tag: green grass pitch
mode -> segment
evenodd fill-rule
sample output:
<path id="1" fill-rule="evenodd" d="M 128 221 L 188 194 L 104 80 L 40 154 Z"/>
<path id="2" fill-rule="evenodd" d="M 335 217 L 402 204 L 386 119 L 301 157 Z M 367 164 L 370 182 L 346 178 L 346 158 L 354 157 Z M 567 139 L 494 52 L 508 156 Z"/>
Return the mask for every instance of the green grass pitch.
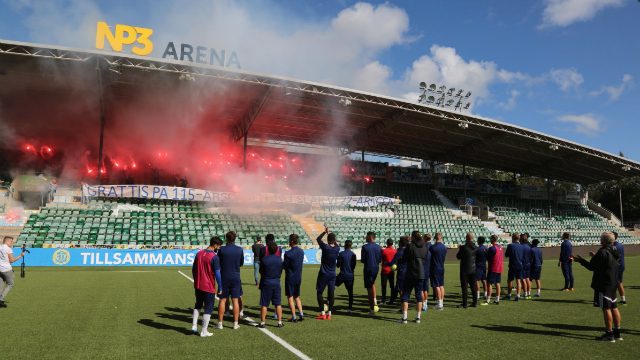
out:
<path id="1" fill-rule="evenodd" d="M 361 276 L 356 277 L 356 314 L 348 316 L 339 310 L 346 308 L 346 290 L 342 287 L 336 290 L 337 311 L 330 322 L 312 319 L 316 315 L 315 284 L 317 266 L 304 267 L 303 298 L 307 320 L 296 324 L 287 323 L 283 329 L 268 326 L 269 330 L 312 359 L 397 359 L 420 358 L 457 359 L 465 358 L 496 359 L 504 358 L 563 359 L 594 358 L 625 359 L 635 357 L 640 339 L 640 272 L 640 257 L 628 257 L 625 277 L 628 305 L 621 307 L 624 340 L 615 344 L 598 342 L 593 339 L 603 331 L 601 311 L 591 305 L 592 291 L 589 287 L 591 274 L 578 265 L 574 266 L 577 291 L 570 293 L 557 291 L 562 287 L 562 276 L 554 261 L 546 260 L 543 272 L 543 297 L 537 300 L 514 302 L 502 301 L 500 305 L 465 309 L 454 308 L 460 301 L 457 263 L 447 263 L 445 311 L 427 311 L 421 324 L 400 325 L 398 307 L 382 307 L 376 318 L 365 318 L 366 298 Z M 7 299 L 8 308 L 0 309 L 0 358 L 5 359 L 274 359 L 296 358 L 293 354 L 257 329 L 245 324 L 234 332 L 227 321 L 223 331 L 211 329 L 214 335 L 208 339 L 189 335 L 194 286 L 178 270 L 190 276 L 190 268 L 133 268 L 28 268 L 26 279 L 17 278 L 15 287 Z M 251 264 L 243 269 L 246 312 L 257 320 L 258 291 L 252 284 L 253 270 Z M 415 311 L 410 309 L 409 319 L 414 319 Z M 276 324 L 274 320 L 268 320 L 268 325 Z"/>

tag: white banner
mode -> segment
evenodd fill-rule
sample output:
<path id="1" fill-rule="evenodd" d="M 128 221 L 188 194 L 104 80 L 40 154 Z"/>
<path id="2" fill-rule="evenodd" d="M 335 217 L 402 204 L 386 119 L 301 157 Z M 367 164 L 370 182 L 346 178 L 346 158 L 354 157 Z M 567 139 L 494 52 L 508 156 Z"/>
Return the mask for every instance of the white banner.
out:
<path id="1" fill-rule="evenodd" d="M 136 198 L 166 200 L 173 200 L 224 203 L 236 201 L 267 203 L 280 203 L 303 204 L 331 207 L 371 207 L 398 204 L 401 200 L 380 196 L 351 196 L 337 197 L 264 193 L 251 195 L 228 192 L 214 192 L 200 189 L 166 186 L 144 185 L 91 185 L 83 184 L 82 189 L 83 197 L 126 198 Z"/>

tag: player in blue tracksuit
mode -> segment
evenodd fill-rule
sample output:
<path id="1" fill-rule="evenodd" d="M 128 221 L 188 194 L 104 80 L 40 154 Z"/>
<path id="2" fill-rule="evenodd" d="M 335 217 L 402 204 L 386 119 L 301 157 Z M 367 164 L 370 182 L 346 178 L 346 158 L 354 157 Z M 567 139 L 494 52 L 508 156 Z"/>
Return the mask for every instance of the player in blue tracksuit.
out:
<path id="1" fill-rule="evenodd" d="M 424 234 L 423 237 L 424 242 L 427 249 L 426 258 L 423 264 L 425 276 L 422 289 L 423 293 L 422 297 L 423 301 L 423 305 L 422 310 L 424 312 L 428 310 L 428 293 L 430 276 L 431 260 L 431 254 L 429 250 L 432 245 L 431 242 L 431 234 Z"/>
<path id="2" fill-rule="evenodd" d="M 401 236 L 399 240 L 398 247 L 396 254 L 393 259 L 391 263 L 387 264 L 392 267 L 396 265 L 396 281 L 395 285 L 396 289 L 396 294 L 401 295 L 404 288 L 407 268 L 407 264 L 400 261 L 403 257 L 404 253 L 409 242 L 408 236 Z"/>
<path id="3" fill-rule="evenodd" d="M 512 233 L 512 243 L 507 246 L 504 257 L 509 258 L 508 277 L 508 292 L 507 299 L 509 299 L 510 301 L 513 288 L 513 281 L 516 280 L 516 294 L 515 301 L 519 301 L 522 286 L 523 272 L 523 260 L 522 262 L 523 251 L 520 250 L 519 235 L 518 233 Z"/>
<path id="4" fill-rule="evenodd" d="M 486 238 L 480 235 L 477 240 L 478 246 L 475 251 L 476 269 L 475 279 L 477 283 L 476 287 L 478 290 L 477 294 L 479 295 L 480 281 L 483 287 L 484 293 L 484 298 L 486 299 L 488 294 L 487 293 L 488 288 L 487 277 L 487 254 L 488 248 L 483 244 L 486 242 Z"/>
<path id="5" fill-rule="evenodd" d="M 321 250 L 321 265 L 318 274 L 316 285 L 318 306 L 320 314 L 315 318 L 319 320 L 331 320 L 332 309 L 333 310 L 336 279 L 336 271 L 337 259 L 340 252 L 340 248 L 337 244 L 335 233 L 329 233 L 329 229 L 325 226 L 325 231 L 316 238 L 317 242 Z M 323 297 L 324 288 L 328 288 L 328 313 L 324 309 L 325 303 Z M 325 234 L 327 237 L 327 244 L 322 240 Z"/>
<path id="6" fill-rule="evenodd" d="M 283 269 L 285 272 L 285 292 L 292 315 L 289 321 L 292 322 L 302 321 L 304 316 L 302 304 L 300 296 L 300 291 L 304 258 L 304 251 L 298 247 L 299 237 L 297 234 L 290 234 L 289 239 L 289 243 L 290 249 L 284 253 Z M 296 305 L 299 312 L 297 315 L 295 311 Z"/>
<path id="7" fill-rule="evenodd" d="M 345 249 L 338 254 L 337 265 L 341 270 L 336 279 L 336 287 L 344 284 L 348 294 L 348 313 L 351 314 L 353 310 L 353 296 L 354 274 L 357 262 L 356 255 L 351 251 L 352 244 L 352 240 L 347 240 L 344 245 Z"/>
<path id="8" fill-rule="evenodd" d="M 443 310 L 443 302 L 445 294 L 444 283 L 444 272 L 445 274 L 444 264 L 446 257 L 447 249 L 443 242 L 443 235 L 439 232 L 435 234 L 435 244 L 429 248 L 429 253 L 431 254 L 430 265 L 430 277 L 431 285 L 434 290 L 437 303 L 436 306 L 436 310 Z"/>
<path id="9" fill-rule="evenodd" d="M 260 265 L 260 272 L 261 276 L 259 285 L 260 291 L 261 320 L 258 328 L 265 328 L 265 322 L 267 314 L 267 308 L 270 303 L 276 308 L 278 322 L 277 327 L 283 327 L 282 318 L 281 293 L 281 285 L 280 281 L 283 268 L 283 262 L 281 257 L 277 253 L 278 247 L 275 242 L 270 242 L 267 246 L 267 253 L 262 259 Z"/>
<path id="10" fill-rule="evenodd" d="M 232 231 L 225 233 L 226 245 L 221 247 L 218 251 L 218 255 L 220 259 L 221 274 L 222 280 L 222 285 L 218 313 L 218 329 L 222 328 L 224 312 L 225 312 L 227 299 L 230 295 L 233 305 L 233 311 L 234 329 L 238 329 L 239 309 L 240 309 L 239 300 L 243 294 L 240 273 L 240 268 L 244 263 L 244 252 L 241 247 L 235 245 L 236 233 Z"/>
<path id="11" fill-rule="evenodd" d="M 533 239 L 531 246 L 531 264 L 530 279 L 536 283 L 536 287 L 537 291 L 535 296 L 540 298 L 541 294 L 541 273 L 543 261 L 542 253 L 540 248 L 538 247 L 539 241 L 538 239 Z"/>
<path id="12" fill-rule="evenodd" d="M 367 290 L 369 306 L 370 310 L 369 315 L 372 316 L 377 310 L 376 288 L 375 283 L 382 258 L 382 249 L 375 241 L 376 236 L 374 232 L 367 232 L 366 239 L 367 243 L 361 248 L 361 261 L 364 266 L 363 272 L 364 286 Z"/>
<path id="13" fill-rule="evenodd" d="M 622 243 L 618 239 L 618 233 L 614 231 L 613 234 L 615 239 L 614 246 L 618 252 L 619 256 L 619 260 L 618 279 L 618 284 L 617 288 L 621 299 L 620 304 L 626 305 L 625 291 L 623 281 L 623 275 L 625 268 L 624 247 Z"/>
<path id="14" fill-rule="evenodd" d="M 566 231 L 562 236 L 562 240 L 559 260 L 558 265 L 561 269 L 565 280 L 564 287 L 561 291 L 573 291 L 574 283 L 574 278 L 572 269 L 573 257 L 572 248 L 572 244 L 570 240 L 570 234 Z"/>
<path id="15" fill-rule="evenodd" d="M 520 235 L 520 245 L 521 243 L 520 251 L 522 252 L 523 274 L 522 285 L 525 299 L 531 299 L 530 293 L 531 289 L 530 271 L 531 269 L 531 247 L 528 238 L 529 237 L 528 233 L 524 233 Z"/>

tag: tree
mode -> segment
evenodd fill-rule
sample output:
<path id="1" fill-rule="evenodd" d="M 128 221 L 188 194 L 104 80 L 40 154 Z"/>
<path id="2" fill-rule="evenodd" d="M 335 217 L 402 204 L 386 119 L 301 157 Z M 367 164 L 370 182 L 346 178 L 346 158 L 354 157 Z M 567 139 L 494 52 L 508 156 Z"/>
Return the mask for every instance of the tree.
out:
<path id="1" fill-rule="evenodd" d="M 623 211 L 625 223 L 636 223 L 640 222 L 640 177 L 631 177 L 622 179 L 618 181 L 612 181 L 589 185 L 587 188 L 590 198 L 595 202 L 600 204 L 620 218 L 619 193 L 619 189 L 622 188 Z"/>

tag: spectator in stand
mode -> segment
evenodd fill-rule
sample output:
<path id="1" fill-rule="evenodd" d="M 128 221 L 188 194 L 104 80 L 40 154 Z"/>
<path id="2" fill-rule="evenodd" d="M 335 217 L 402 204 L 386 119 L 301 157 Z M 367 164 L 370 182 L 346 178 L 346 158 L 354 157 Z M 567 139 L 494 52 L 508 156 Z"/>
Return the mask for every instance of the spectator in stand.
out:
<path id="1" fill-rule="evenodd" d="M 574 259 L 589 270 L 593 272 L 591 287 L 598 292 L 599 306 L 603 310 L 605 329 L 605 333 L 598 340 L 613 342 L 617 340 L 623 340 L 620 329 L 621 321 L 621 316 L 617 307 L 616 289 L 618 284 L 619 259 L 619 255 L 613 244 L 615 240 L 613 233 L 604 232 L 601 237 L 601 248 L 593 256 L 589 262 L 578 254 Z"/>
<path id="2" fill-rule="evenodd" d="M 259 274 L 260 262 L 260 256 L 263 246 L 262 241 L 260 236 L 258 236 L 255 241 L 255 242 L 252 246 L 253 259 L 254 275 L 255 285 L 258 286 L 259 282 L 259 278 L 260 272 Z"/>
<path id="3" fill-rule="evenodd" d="M 564 286 L 562 291 L 574 291 L 574 278 L 572 269 L 573 257 L 572 248 L 572 244 L 570 240 L 570 234 L 566 231 L 562 236 L 562 240 L 559 260 L 558 265 L 561 268 L 564 279 Z"/>
<path id="4" fill-rule="evenodd" d="M 382 291 L 382 304 L 387 304 L 387 284 L 389 284 L 391 298 L 390 299 L 389 304 L 393 304 L 395 300 L 397 295 L 395 289 L 395 284 L 394 273 L 391 268 L 391 263 L 395 256 L 397 251 L 394 247 L 394 243 L 390 237 L 386 242 L 386 247 L 382 251 L 381 283 Z"/>
<path id="5" fill-rule="evenodd" d="M 621 297 L 620 304 L 626 305 L 625 291 L 623 281 L 623 274 L 625 270 L 625 264 L 624 247 L 622 243 L 618 239 L 618 233 L 614 231 L 613 234 L 615 238 L 614 246 L 615 246 L 618 252 L 619 256 L 619 263 L 620 265 L 618 273 L 618 284 L 617 288 L 620 296 Z"/>

